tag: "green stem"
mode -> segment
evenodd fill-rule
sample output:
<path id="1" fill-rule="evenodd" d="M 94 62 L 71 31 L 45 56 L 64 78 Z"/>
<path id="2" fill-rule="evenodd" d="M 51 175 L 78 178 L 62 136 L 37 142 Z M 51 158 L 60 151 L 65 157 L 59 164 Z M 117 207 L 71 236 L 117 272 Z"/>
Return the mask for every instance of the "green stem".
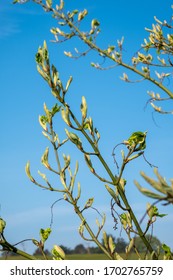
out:
<path id="1" fill-rule="evenodd" d="M 38 260 L 38 259 L 34 257 L 34 256 L 27 253 L 21 250 L 20 250 L 12 245 L 6 241 L 4 237 L 3 236 L 3 241 L 1 241 L 1 245 L 3 248 L 3 249 L 8 251 L 9 253 L 9 251 L 22 256 L 23 257 L 27 259 L 34 260 Z"/>
<path id="2" fill-rule="evenodd" d="M 71 196 L 72 203 L 74 207 L 75 211 L 85 227 L 87 231 L 91 237 L 93 242 L 95 242 L 97 245 L 104 253 L 109 259 L 114 260 L 114 258 L 102 244 L 103 243 L 100 243 L 98 239 L 93 232 L 90 227 L 79 208 L 76 203 L 74 199 Z"/>
<path id="3" fill-rule="evenodd" d="M 53 146 L 55 156 L 58 168 L 58 173 L 62 172 L 61 171 L 61 165 L 58 154 L 56 145 L 54 141 L 54 132 L 53 128 L 52 119 L 50 125 L 50 130 L 52 138 L 52 142 L 51 142 Z"/>
<path id="4" fill-rule="evenodd" d="M 134 213 L 126 197 L 126 196 L 119 183 L 119 179 L 116 175 L 115 177 L 109 167 L 100 153 L 100 152 L 93 142 L 84 129 L 83 129 L 78 121 L 70 109 L 69 111 L 73 119 L 77 125 L 80 129 L 82 133 L 91 145 L 97 156 L 107 172 L 113 183 L 117 188 L 119 194 L 123 202 L 133 221 L 140 236 L 144 243 L 146 247 L 149 251 L 151 253 L 153 252 L 153 248 L 152 247 L 146 238 Z M 157 259 L 157 257 L 155 254 L 154 258 Z"/>

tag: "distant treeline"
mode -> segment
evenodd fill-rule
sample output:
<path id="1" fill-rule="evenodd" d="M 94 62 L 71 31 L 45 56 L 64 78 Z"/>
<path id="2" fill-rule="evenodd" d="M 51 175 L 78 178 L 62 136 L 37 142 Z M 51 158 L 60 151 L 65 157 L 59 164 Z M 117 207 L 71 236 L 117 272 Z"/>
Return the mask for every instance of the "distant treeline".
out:
<path id="1" fill-rule="evenodd" d="M 103 254 L 103 252 L 99 249 L 101 248 L 90 246 L 85 246 L 82 244 L 78 244 L 72 249 L 67 247 L 63 245 L 60 245 L 61 249 L 62 248 L 66 255 L 75 254 Z M 118 253 L 124 253 L 125 251 L 125 249 L 128 244 L 129 243 L 122 238 L 115 238 L 111 235 L 116 246 L 115 251 Z M 153 236 L 147 235 L 148 240 L 149 239 L 154 250 L 157 250 L 158 247 L 161 248 L 161 244 L 162 245 L 158 238 Z M 145 252 L 146 250 L 146 249 L 140 237 L 136 237 L 135 240 L 135 245 L 139 252 Z M 33 255 L 37 255 L 41 254 L 40 250 L 38 249 L 37 248 Z M 47 250 L 45 250 L 45 254 L 48 255 L 51 253 Z M 133 248 L 132 251 L 133 253 Z"/>
<path id="2" fill-rule="evenodd" d="M 67 247 L 63 245 L 60 245 L 61 249 L 62 248 L 66 255 L 77 254 L 103 254 L 103 253 L 100 249 L 100 248 L 92 246 L 85 246 L 82 244 L 78 244 L 72 249 Z M 115 251 L 118 253 L 124 253 L 125 251 L 125 249 L 128 244 L 123 238 L 115 238 L 111 235 L 116 246 Z M 158 247 L 162 248 L 161 247 L 161 243 L 157 237 L 152 237 L 152 239 L 150 235 L 148 235 L 147 238 L 150 239 L 151 244 L 154 250 L 157 250 Z M 135 245 L 139 252 L 145 252 L 146 249 L 140 237 L 136 237 L 135 240 Z M 41 250 L 38 248 L 34 251 L 33 255 L 37 256 L 42 254 Z M 45 250 L 44 251 L 45 255 L 50 256 L 51 254 L 49 250 L 47 249 Z M 16 255 L 13 253 L 9 253 L 8 251 L 8 255 Z M 3 252 L 2 255 L 7 254 L 7 253 Z M 132 251 L 133 253 L 133 248 Z"/>

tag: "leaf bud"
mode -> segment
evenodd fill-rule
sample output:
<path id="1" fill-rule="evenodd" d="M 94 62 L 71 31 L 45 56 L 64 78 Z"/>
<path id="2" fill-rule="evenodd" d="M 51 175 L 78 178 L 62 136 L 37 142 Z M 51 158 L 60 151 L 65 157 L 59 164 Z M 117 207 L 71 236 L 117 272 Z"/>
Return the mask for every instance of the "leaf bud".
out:
<path id="1" fill-rule="evenodd" d="M 0 220 L 0 234 L 2 234 L 5 228 L 6 224 L 6 223 L 1 217 Z"/>
<path id="2" fill-rule="evenodd" d="M 82 114 L 82 119 L 84 120 L 86 118 L 87 114 L 87 105 L 86 100 L 84 96 L 82 96 L 81 110 Z"/>
<path id="3" fill-rule="evenodd" d="M 35 183 L 35 179 L 31 176 L 30 169 L 30 162 L 28 161 L 25 167 L 25 170 L 26 174 L 30 180 L 34 183 Z"/>
<path id="4" fill-rule="evenodd" d="M 52 251 L 51 249 L 52 256 L 53 254 L 53 259 L 56 260 L 64 260 L 65 258 L 65 254 L 61 247 L 57 245 L 54 245 Z"/>

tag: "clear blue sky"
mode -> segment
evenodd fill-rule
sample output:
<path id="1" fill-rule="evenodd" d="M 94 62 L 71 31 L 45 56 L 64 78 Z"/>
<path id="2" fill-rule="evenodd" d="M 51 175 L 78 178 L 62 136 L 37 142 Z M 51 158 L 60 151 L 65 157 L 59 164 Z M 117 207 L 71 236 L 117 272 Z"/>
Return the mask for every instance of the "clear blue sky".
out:
<path id="1" fill-rule="evenodd" d="M 57 67 L 63 80 L 66 81 L 71 74 L 74 78 L 69 95 L 69 100 L 74 111 L 78 113 L 82 94 L 86 97 L 89 109 L 89 114 L 93 117 L 95 125 L 99 129 L 101 136 L 100 145 L 102 152 L 112 169 L 116 170 L 111 154 L 114 146 L 128 137 L 134 130 L 148 131 L 146 157 L 152 163 L 158 166 L 161 173 L 168 179 L 173 177 L 172 168 L 173 164 L 172 149 L 173 132 L 172 127 L 172 116 L 155 115 L 156 125 L 152 118 L 152 110 L 149 106 L 144 110 L 148 97 L 146 92 L 155 88 L 150 83 L 133 84 L 126 84 L 119 78 L 125 70 L 118 68 L 107 71 L 98 71 L 90 66 L 91 61 L 100 62 L 100 58 L 94 54 L 76 61 L 71 60 L 63 55 L 63 50 L 72 51 L 75 46 L 80 48 L 81 44 L 75 45 L 68 43 L 61 45 L 57 45 L 50 42 L 53 37 L 49 32 L 50 28 L 56 26 L 56 22 L 39 7 L 31 3 L 23 5 L 12 5 L 10 1 L 0 0 L 0 44 L 1 64 L 0 77 L 0 96 L 1 108 L 0 112 L 1 124 L 0 151 L 1 156 L 0 181 L 0 215 L 7 223 L 5 234 L 9 241 L 14 243 L 27 238 L 39 238 L 39 229 L 49 227 L 50 221 L 50 207 L 54 201 L 60 197 L 55 193 L 44 191 L 33 185 L 26 176 L 24 169 L 26 162 L 30 160 L 32 173 L 37 177 L 37 170 L 44 172 L 44 168 L 40 163 L 40 159 L 48 143 L 42 136 L 41 129 L 38 122 L 38 116 L 43 113 L 43 102 L 52 107 L 54 101 L 48 87 L 36 71 L 35 54 L 45 38 L 49 46 L 51 60 Z M 92 18 L 97 18 L 101 23 L 102 32 L 98 41 L 103 48 L 116 43 L 117 39 L 125 38 L 125 56 L 129 61 L 132 56 L 140 47 L 147 35 L 144 27 L 151 27 L 155 15 L 162 20 L 171 18 L 171 1 L 136 1 L 106 1 L 98 0 L 72 1 L 66 0 L 68 8 L 88 9 L 89 15 L 83 27 L 87 29 Z M 65 153 L 70 154 L 74 164 L 77 159 L 81 161 L 77 181 L 81 182 L 83 197 L 82 195 L 81 205 L 90 197 L 95 197 L 94 207 L 107 214 L 106 231 L 120 238 L 120 231 L 113 231 L 113 221 L 110 215 L 110 199 L 103 185 L 94 177 L 89 172 L 79 154 L 73 146 L 68 146 Z M 62 244 L 71 248 L 80 243 L 87 245 L 79 236 L 77 232 L 80 223 L 69 205 L 62 201 L 54 207 L 54 216 L 53 233 L 46 247 L 50 249 L 55 244 Z M 138 180 L 143 183 L 139 173 L 142 169 L 149 175 L 154 176 L 150 167 L 140 158 L 126 168 L 125 177 L 128 181 L 127 190 L 127 195 L 138 217 L 142 217 L 148 199 L 140 194 L 134 185 L 133 180 Z M 170 213 L 167 217 L 158 220 L 154 227 L 154 235 L 173 248 L 172 237 L 172 226 L 173 220 L 172 207 L 159 207 L 161 213 Z M 95 220 L 99 215 L 93 210 L 89 210 L 87 217 L 95 229 Z M 57 131 L 62 139 L 64 132 L 62 124 L 57 123 Z M 34 247 L 28 243 L 24 243 L 23 248 L 32 252 Z M 54 183 L 60 185 L 59 181 Z"/>

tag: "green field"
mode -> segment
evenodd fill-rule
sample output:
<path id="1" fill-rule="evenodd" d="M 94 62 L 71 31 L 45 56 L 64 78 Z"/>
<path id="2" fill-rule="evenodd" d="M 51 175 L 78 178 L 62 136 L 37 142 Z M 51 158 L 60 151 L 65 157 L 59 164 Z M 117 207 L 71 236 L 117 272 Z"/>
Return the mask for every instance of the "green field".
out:
<path id="1" fill-rule="evenodd" d="M 101 254 L 71 254 L 66 256 L 66 260 L 107 260 L 109 259 L 105 256 L 107 255 Z M 0 258 L 0 260 L 24 260 L 24 258 L 19 256 L 6 256 L 8 257 L 4 257 Z M 39 259 L 43 259 L 42 257 L 38 256 L 36 257 Z M 50 260 L 52 259 L 50 258 L 49 258 Z"/>
<path id="2" fill-rule="evenodd" d="M 73 254 L 71 255 L 67 255 L 66 259 L 69 260 L 108 260 L 107 256 L 103 254 Z"/>
<path id="3" fill-rule="evenodd" d="M 107 256 L 103 254 L 71 254 L 66 256 L 66 260 L 108 260 Z M 0 260 L 23 260 L 25 259 L 19 256 L 8 256 L 5 258 L 6 257 L 0 258 Z M 137 257 L 135 253 L 131 253 L 133 254 L 130 254 L 128 259 L 130 260 L 134 260 L 138 258 Z M 122 252 L 121 257 L 125 259 L 125 253 L 124 255 Z M 36 258 L 41 259 L 43 259 L 39 256 Z M 52 259 L 50 258 L 49 258 L 50 260 Z"/>

